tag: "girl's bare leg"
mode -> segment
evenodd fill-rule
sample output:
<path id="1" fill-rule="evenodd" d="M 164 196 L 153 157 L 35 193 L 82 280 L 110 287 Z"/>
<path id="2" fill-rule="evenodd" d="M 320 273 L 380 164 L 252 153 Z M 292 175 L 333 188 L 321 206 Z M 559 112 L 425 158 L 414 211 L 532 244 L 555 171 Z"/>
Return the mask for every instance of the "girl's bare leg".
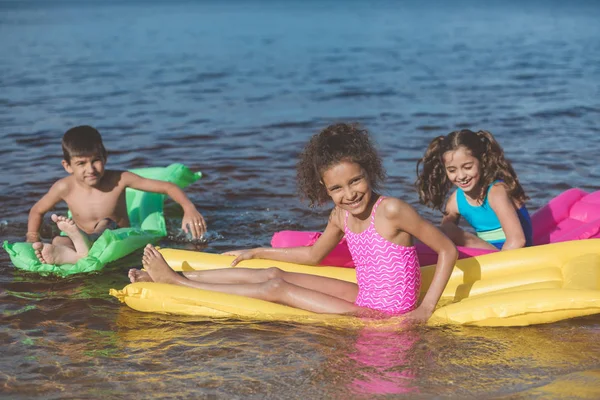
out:
<path id="1" fill-rule="evenodd" d="M 358 293 L 358 286 L 351 282 L 342 281 L 337 279 L 300 273 L 287 272 L 275 267 L 260 269 L 241 268 L 240 267 L 212 270 L 185 272 L 183 275 L 190 280 L 202 283 L 211 284 L 233 284 L 262 283 L 274 279 L 281 279 L 294 285 L 340 298 L 350 302 L 354 302 Z"/>
<path id="2" fill-rule="evenodd" d="M 328 293 L 342 292 L 344 287 L 354 289 L 354 297 L 351 301 L 318 291 L 299 286 L 279 278 L 271 279 L 265 282 L 255 283 L 227 284 L 206 283 L 190 280 L 178 274 L 170 268 L 160 253 L 151 245 L 147 245 L 142 260 L 143 265 L 154 282 L 167 283 L 201 289 L 245 296 L 278 303 L 319 313 L 334 313 L 338 314 L 361 311 L 361 307 L 356 306 L 353 302 L 356 296 L 355 284 L 329 278 L 323 278 L 328 281 L 329 287 Z M 316 282 L 324 277 L 311 276 Z M 224 269 L 219 272 L 229 271 L 228 269 Z M 351 297 L 346 294 L 346 298 Z M 309 280 L 305 277 L 304 281 Z"/>
<path id="3" fill-rule="evenodd" d="M 358 293 L 358 288 L 356 284 L 335 279 L 307 274 L 287 272 L 277 268 L 253 269 L 236 267 L 211 270 L 184 272 L 183 275 L 190 280 L 207 284 L 235 284 L 262 283 L 274 279 L 282 279 L 287 282 L 305 288 L 334 296 L 350 302 L 354 302 Z M 131 269 L 128 274 L 131 283 L 153 281 L 147 272 L 136 269 Z"/>

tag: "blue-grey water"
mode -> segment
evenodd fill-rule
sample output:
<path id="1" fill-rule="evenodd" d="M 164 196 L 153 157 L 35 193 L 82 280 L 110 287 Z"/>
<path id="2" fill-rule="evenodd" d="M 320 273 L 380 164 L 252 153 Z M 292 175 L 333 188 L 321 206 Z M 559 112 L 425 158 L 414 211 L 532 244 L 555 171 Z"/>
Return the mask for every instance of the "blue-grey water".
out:
<path id="1" fill-rule="evenodd" d="M 458 128 L 489 129 L 503 145 L 531 199 L 528 206 L 533 212 L 565 189 L 576 187 L 591 191 L 600 189 L 600 3 L 595 1 L 260 1 L 0 1 L 0 233 L 2 240 L 23 241 L 29 209 L 64 172 L 61 166 L 60 136 L 73 125 L 88 124 L 98 127 L 109 150 L 108 167 L 133 168 L 182 162 L 206 176 L 186 191 L 210 224 L 207 244 L 189 244 L 176 228 L 182 211 L 172 202 L 165 208 L 171 234 L 160 245 L 216 252 L 269 243 L 272 233 L 285 229 L 323 229 L 327 210 L 310 210 L 295 194 L 294 167 L 296 156 L 310 136 L 333 121 L 359 121 L 371 131 L 382 152 L 389 175 L 385 193 L 405 199 L 433 222 L 440 217 L 419 205 L 414 190 L 415 164 L 431 138 Z M 134 312 L 107 295 L 109 288 L 123 288 L 128 267 L 139 265 L 139 252 L 97 274 L 58 279 L 15 270 L 5 252 L 0 253 L 0 292 L 1 326 L 0 391 L 5 398 L 373 398 L 600 398 L 600 316 L 590 317 L 541 326 L 502 329 L 453 327 L 376 332 L 301 325 L 188 319 Z M 54 232 L 48 214 L 42 232 L 47 240 Z"/>

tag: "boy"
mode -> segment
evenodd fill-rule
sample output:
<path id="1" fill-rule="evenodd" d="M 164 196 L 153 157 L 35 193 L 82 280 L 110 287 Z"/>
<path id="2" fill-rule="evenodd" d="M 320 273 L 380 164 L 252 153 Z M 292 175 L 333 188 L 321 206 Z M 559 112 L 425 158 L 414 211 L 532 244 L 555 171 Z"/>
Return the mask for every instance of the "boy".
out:
<path id="1" fill-rule="evenodd" d="M 126 205 L 125 188 L 131 188 L 151 192 L 167 194 L 183 208 L 182 230 L 192 233 L 193 238 L 199 238 L 206 230 L 205 220 L 182 190 L 177 185 L 167 182 L 143 178 L 131 172 L 105 169 L 107 154 L 98 131 L 90 126 L 77 126 L 67 131 L 63 136 L 62 145 L 64 158 L 61 164 L 70 175 L 57 181 L 50 189 L 32 208 L 29 214 L 26 240 L 33 243 L 36 255 L 41 262 L 48 264 L 76 263 L 79 259 L 86 256 L 92 242 L 97 239 L 104 230 L 130 226 Z M 45 213 L 49 211 L 60 201 L 65 201 L 72 214 L 72 219 L 53 214 L 52 219 L 67 236 L 58 236 L 53 239 L 52 244 L 44 244 L 40 242 L 39 230 Z"/>

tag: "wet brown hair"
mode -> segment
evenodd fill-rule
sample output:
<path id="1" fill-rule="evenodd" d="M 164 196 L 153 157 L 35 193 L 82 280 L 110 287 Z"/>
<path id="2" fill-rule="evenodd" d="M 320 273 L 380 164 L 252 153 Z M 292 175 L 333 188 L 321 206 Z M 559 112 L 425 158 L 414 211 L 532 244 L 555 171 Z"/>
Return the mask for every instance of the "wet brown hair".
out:
<path id="1" fill-rule="evenodd" d="M 365 172 L 373 190 L 379 189 L 385 179 L 386 175 L 381 159 L 373 143 L 367 130 L 362 128 L 357 124 L 338 123 L 327 127 L 317 134 L 313 135 L 301 153 L 297 166 L 297 186 L 302 197 L 308 199 L 310 207 L 323 205 L 330 199 L 325 186 L 322 182 L 322 174 L 331 167 L 344 161 L 348 161 L 358 164 Z"/>
<path id="2" fill-rule="evenodd" d="M 490 132 L 482 130 L 476 132 L 466 129 L 454 131 L 445 136 L 440 136 L 433 139 L 429 145 L 424 155 L 417 163 L 417 179 L 415 183 L 421 203 L 441 211 L 449 191 L 453 185 L 447 176 L 443 159 L 443 155 L 449 151 L 455 151 L 461 146 L 470 151 L 471 155 L 479 160 L 481 173 L 479 200 L 483 200 L 490 184 L 496 180 L 502 180 L 508 187 L 509 196 L 518 202 L 525 202 L 528 198 L 525 193 L 510 162 L 505 158 L 504 151 Z M 422 163 L 422 171 L 418 170 Z"/>
<path id="3" fill-rule="evenodd" d="M 107 156 L 107 152 L 103 144 L 100 133 L 94 128 L 90 126 L 85 125 L 71 128 L 64 135 L 62 141 L 63 159 L 70 164 L 71 158 L 76 157 L 95 156 L 93 155 L 102 156 L 105 160 Z"/>

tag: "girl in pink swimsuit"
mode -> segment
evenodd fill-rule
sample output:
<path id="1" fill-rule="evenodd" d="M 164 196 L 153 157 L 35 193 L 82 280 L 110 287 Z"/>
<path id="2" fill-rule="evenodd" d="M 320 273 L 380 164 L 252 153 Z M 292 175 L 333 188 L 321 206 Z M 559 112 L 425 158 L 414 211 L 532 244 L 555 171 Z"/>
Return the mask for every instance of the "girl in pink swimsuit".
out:
<path id="1" fill-rule="evenodd" d="M 382 311 L 393 314 L 403 314 L 415 308 L 419 295 L 421 279 L 420 268 L 415 246 L 406 247 L 389 241 L 382 237 L 375 229 L 375 217 L 377 208 L 384 198 L 380 196 L 373 206 L 368 228 L 360 233 L 355 233 L 347 227 L 348 210 L 345 214 L 345 227 L 344 231 L 356 270 L 357 283 L 359 289 L 355 304 L 359 306 Z"/>
<path id="2" fill-rule="evenodd" d="M 301 154 L 297 169 L 297 178 L 299 189 L 309 201 L 310 206 L 322 205 L 331 200 L 334 204 L 325 232 L 312 246 L 288 248 L 259 248 L 226 253 L 237 256 L 232 266 L 248 259 L 257 258 L 291 262 L 300 264 L 317 265 L 339 242 L 345 234 L 356 268 L 357 284 L 331 278 L 283 271 L 277 268 L 256 269 L 232 268 L 216 270 L 187 272 L 182 276 L 172 270 L 154 247 L 150 245 L 146 247 L 142 261 L 147 272 L 133 269 L 129 273 L 131 282 L 154 281 L 257 298 L 319 313 L 360 313 L 367 310 L 373 310 L 388 315 L 406 314 L 412 320 L 425 321 L 431 316 L 448 280 L 457 257 L 457 250 L 449 239 L 430 223 L 421 218 L 409 204 L 396 198 L 379 196 L 378 191 L 386 175 L 381 160 L 370 139 L 368 132 L 353 124 L 334 124 L 313 136 Z M 438 262 L 433 279 L 425 296 L 419 306 L 420 272 L 413 236 L 438 253 Z"/>

